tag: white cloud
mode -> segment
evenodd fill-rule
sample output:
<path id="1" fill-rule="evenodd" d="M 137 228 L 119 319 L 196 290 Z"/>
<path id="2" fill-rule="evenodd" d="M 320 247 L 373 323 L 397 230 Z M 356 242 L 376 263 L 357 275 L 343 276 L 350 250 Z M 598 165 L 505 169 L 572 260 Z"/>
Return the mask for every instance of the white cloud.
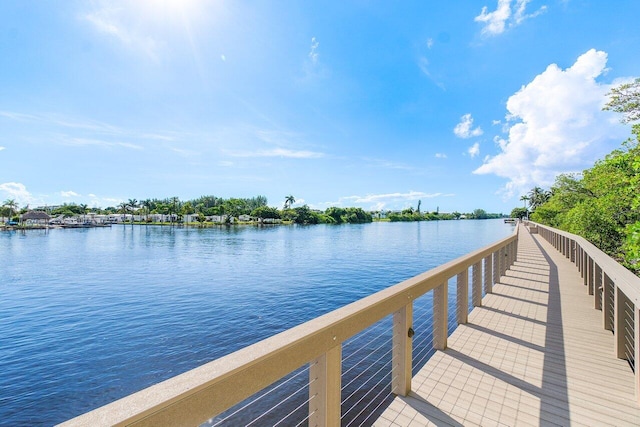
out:
<path id="1" fill-rule="evenodd" d="M 416 169 L 415 167 L 402 163 L 382 159 L 370 158 L 366 157 L 362 159 L 367 162 L 371 167 L 388 169 L 392 169 L 412 171 Z"/>
<path id="2" fill-rule="evenodd" d="M 477 156 L 478 154 L 479 156 L 480 150 L 479 143 L 477 142 L 468 148 L 467 152 L 472 158 Z"/>
<path id="3" fill-rule="evenodd" d="M 535 186 L 550 186 L 558 173 L 580 170 L 591 165 L 594 161 L 619 143 L 627 130 L 616 121 L 612 114 L 601 110 L 611 86 L 595 81 L 606 71 L 607 53 L 591 49 L 577 59 L 574 65 L 564 70 L 553 64 L 508 99 L 507 105 L 508 136 L 494 138 L 500 152 L 486 160 L 474 173 L 479 174 L 494 174 L 509 180 L 502 191 L 506 198 Z"/>
<path id="4" fill-rule="evenodd" d="M 62 197 L 67 198 L 78 197 L 81 195 L 73 191 L 61 191 L 60 193 Z"/>
<path id="5" fill-rule="evenodd" d="M 396 209 L 400 209 L 409 206 L 411 202 L 415 202 L 419 200 L 441 197 L 450 197 L 454 194 L 432 193 L 428 193 L 410 190 L 412 191 L 404 193 L 397 192 L 395 193 L 371 194 L 363 196 L 358 195 L 342 197 L 337 201 L 320 203 L 316 204 L 310 207 L 317 209 L 325 209 L 332 206 L 351 206 L 362 205 L 363 208 L 369 210 Z"/>
<path id="6" fill-rule="evenodd" d="M 498 0 L 496 11 L 488 12 L 487 6 L 483 7 L 480 15 L 476 16 L 473 20 L 484 24 L 481 33 L 488 36 L 498 35 L 503 33 L 507 27 L 514 27 L 522 23 L 524 20 L 538 16 L 546 11 L 547 7 L 543 6 L 533 13 L 527 14 L 526 9 L 531 0 L 515 0 L 515 13 L 512 13 L 511 4 L 512 0 Z"/>
<path id="7" fill-rule="evenodd" d="M 461 117 L 461 121 L 456 125 L 454 129 L 454 133 L 457 137 L 466 139 L 467 138 L 476 137 L 482 135 L 483 133 L 482 129 L 479 126 L 472 130 L 473 124 L 473 119 L 471 114 L 466 114 Z"/>
<path id="8" fill-rule="evenodd" d="M 121 147 L 129 149 L 139 150 L 143 150 L 143 147 L 139 145 L 126 142 L 115 142 L 103 140 L 88 138 L 64 137 L 59 138 L 59 142 L 65 145 L 76 146 L 90 146 L 113 147 Z"/>
<path id="9" fill-rule="evenodd" d="M 227 151 L 227 154 L 233 157 L 275 157 L 298 158 L 320 158 L 325 156 L 325 153 L 303 150 L 293 150 L 281 148 L 272 148 L 274 149 L 251 151 Z"/>
<path id="10" fill-rule="evenodd" d="M 34 199 L 31 193 L 27 190 L 25 185 L 21 183 L 10 182 L 0 184 L 0 192 L 4 195 L 1 200 L 10 199 L 14 199 L 18 205 L 25 205 L 33 203 Z"/>
<path id="11" fill-rule="evenodd" d="M 319 43 L 315 37 L 312 37 L 311 42 L 311 47 L 308 56 L 310 58 L 312 65 L 316 65 L 318 61 L 319 53 L 317 52 L 319 45 Z"/>
<path id="12" fill-rule="evenodd" d="M 156 61 L 159 59 L 159 43 L 153 38 L 149 36 L 135 31 L 135 26 L 131 25 L 126 25 L 124 21 L 124 8 L 105 7 L 104 8 L 82 15 L 81 18 L 91 24 L 95 30 L 116 40 L 127 48 L 135 52 L 141 52 L 146 56 Z"/>
<path id="13" fill-rule="evenodd" d="M 498 0 L 497 10 L 488 13 L 487 5 L 483 7 L 480 15 L 473 18 L 477 22 L 481 22 L 485 24 L 482 30 L 482 34 L 487 34 L 492 35 L 501 34 L 505 29 L 505 24 L 511 15 L 510 0 Z"/>
<path id="14" fill-rule="evenodd" d="M 447 158 L 447 155 L 443 153 L 436 153 L 435 156 L 437 158 L 443 158 L 443 159 Z"/>
<path id="15" fill-rule="evenodd" d="M 428 38 L 426 44 L 428 49 L 431 49 L 432 48 L 434 44 L 434 40 L 432 38 Z"/>
<path id="16" fill-rule="evenodd" d="M 548 9 L 546 5 L 541 6 L 538 10 L 532 13 L 528 14 L 526 13 L 526 9 L 527 5 L 532 0 L 517 0 L 516 3 L 517 8 L 515 13 L 513 16 L 513 21 L 515 22 L 510 25 L 513 26 L 518 25 L 527 19 L 536 17 L 543 13 Z"/>
<path id="17" fill-rule="evenodd" d="M 222 55 L 220 55 L 221 60 L 224 62 L 226 62 L 226 57 L 223 53 Z"/>
<path id="18" fill-rule="evenodd" d="M 419 56 L 417 63 L 419 68 L 423 74 L 427 77 L 442 90 L 446 90 L 444 84 L 436 79 L 431 73 L 429 69 L 429 62 L 427 58 L 423 56 Z"/>
<path id="19" fill-rule="evenodd" d="M 1 146 L 0 147 L 0 151 L 7 149 L 5 148 L 7 147 Z"/>

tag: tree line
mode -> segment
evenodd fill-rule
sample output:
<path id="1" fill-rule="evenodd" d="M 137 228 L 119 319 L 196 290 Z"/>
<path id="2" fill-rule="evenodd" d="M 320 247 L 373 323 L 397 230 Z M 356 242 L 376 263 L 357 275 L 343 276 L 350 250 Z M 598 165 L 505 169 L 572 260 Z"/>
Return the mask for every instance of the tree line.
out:
<path id="1" fill-rule="evenodd" d="M 633 123 L 640 121 L 640 78 L 635 81 L 615 88 L 609 93 L 610 99 L 604 109 L 622 113 L 624 123 L 632 123 L 632 137 L 622 143 L 621 147 L 613 151 L 580 174 L 562 174 L 557 177 L 549 191 L 536 187 L 520 199 L 525 200 L 525 208 L 516 208 L 511 216 L 524 216 L 528 213 L 531 220 L 570 232 L 582 236 L 640 276 L 640 123 Z"/>
<path id="2" fill-rule="evenodd" d="M 281 220 L 285 222 L 301 224 L 323 224 L 367 223 L 376 220 L 384 220 L 392 222 L 500 218 L 503 214 L 491 214 L 482 209 L 476 209 L 470 213 L 463 214 L 458 212 L 442 213 L 438 210 L 431 212 L 421 212 L 421 201 L 418 201 L 417 209 L 410 207 L 398 212 L 387 210 L 366 211 L 356 207 L 330 207 L 323 211 L 312 209 L 307 205 L 292 207 L 296 200 L 292 195 L 287 196 L 281 209 L 267 205 L 267 197 L 259 195 L 251 198 L 223 198 L 210 195 L 206 195 L 193 199 L 184 201 L 176 197 L 146 199 L 142 200 L 129 199 L 117 205 L 104 208 L 90 207 L 86 204 L 66 203 L 62 205 L 42 208 L 50 215 L 70 217 L 86 215 L 90 213 L 107 215 L 112 214 L 131 215 L 130 222 L 134 222 L 133 215 L 143 218 L 141 222 L 151 222 L 154 214 L 168 216 L 170 221 L 182 222 L 185 216 L 190 215 L 197 221 L 203 223 L 213 216 L 224 217 L 224 221 L 230 222 L 232 218 L 237 218 L 244 215 L 261 220 Z M 19 210 L 16 201 L 8 198 L 0 208 L 0 217 L 19 219 L 18 214 L 27 212 L 28 207 Z"/>

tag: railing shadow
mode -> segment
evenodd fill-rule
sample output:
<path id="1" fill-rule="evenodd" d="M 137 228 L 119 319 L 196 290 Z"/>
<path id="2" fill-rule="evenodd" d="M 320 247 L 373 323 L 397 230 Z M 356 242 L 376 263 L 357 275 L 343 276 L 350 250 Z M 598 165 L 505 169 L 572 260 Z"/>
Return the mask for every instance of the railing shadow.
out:
<path id="1" fill-rule="evenodd" d="M 447 355 L 459 361 L 536 397 L 540 401 L 539 412 L 539 419 L 541 424 L 551 423 L 550 416 L 560 425 L 567 425 L 571 423 L 568 399 L 568 392 L 566 358 L 564 350 L 564 343 L 560 286 L 558 266 L 546 252 L 534 237 L 533 241 L 541 253 L 534 255 L 535 260 L 544 258 L 548 267 L 548 298 L 546 304 L 494 292 L 495 296 L 507 298 L 525 303 L 547 307 L 546 321 L 537 320 L 487 306 L 479 307 L 480 310 L 489 310 L 495 313 L 516 318 L 536 325 L 545 327 L 544 340 L 544 346 L 537 345 L 512 335 L 470 323 L 464 326 L 480 332 L 530 349 L 543 354 L 542 376 L 540 385 L 533 384 L 510 373 L 454 349 L 450 348 L 444 351 Z M 535 254 L 527 254 L 523 257 L 519 257 L 520 263 L 529 256 Z"/>
<path id="2" fill-rule="evenodd" d="M 550 267 L 549 274 L 549 294 L 547 316 L 547 326 L 545 332 L 545 348 L 543 366 L 542 391 L 552 390 L 563 398 L 550 398 L 551 393 L 544 393 L 541 399 L 540 414 L 552 412 L 552 408 L 556 411 L 560 410 L 564 418 L 570 422 L 570 414 L 568 400 L 568 391 L 566 357 L 564 350 L 564 339 L 560 285 L 558 267 L 537 239 L 531 236 Z M 553 371 L 549 366 L 554 365 Z"/>
<path id="3" fill-rule="evenodd" d="M 397 397 L 423 416 L 432 423 L 438 426 L 442 426 L 463 427 L 463 425 L 430 403 L 419 395 L 411 391 L 408 396 Z"/>

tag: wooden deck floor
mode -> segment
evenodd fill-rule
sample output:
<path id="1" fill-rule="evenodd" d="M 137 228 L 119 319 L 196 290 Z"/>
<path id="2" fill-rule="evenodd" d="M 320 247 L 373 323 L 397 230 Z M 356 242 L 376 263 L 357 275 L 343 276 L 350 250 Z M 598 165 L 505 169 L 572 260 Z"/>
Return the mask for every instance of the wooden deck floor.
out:
<path id="1" fill-rule="evenodd" d="M 634 397 L 633 374 L 626 361 L 615 358 L 613 352 L 613 335 L 602 328 L 601 312 L 593 309 L 593 297 L 589 296 L 575 267 L 538 235 L 531 235 L 523 227 L 520 234 L 517 261 L 490 294 L 484 298 L 482 307 L 475 308 L 469 316 L 469 323 L 458 327 L 449 338 L 447 350 L 437 352 L 413 379 L 412 392 L 408 397 L 397 397 L 373 425 L 406 427 L 436 425 L 470 426 L 605 425 L 640 425 L 640 409 Z"/>

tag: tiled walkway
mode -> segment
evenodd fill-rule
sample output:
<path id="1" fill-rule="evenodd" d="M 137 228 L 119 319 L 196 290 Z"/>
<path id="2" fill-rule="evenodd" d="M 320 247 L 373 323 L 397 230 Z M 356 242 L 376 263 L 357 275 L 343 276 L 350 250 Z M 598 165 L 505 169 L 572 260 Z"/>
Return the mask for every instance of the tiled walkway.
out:
<path id="1" fill-rule="evenodd" d="M 469 316 L 469 323 L 458 327 L 449 338 L 447 350 L 437 352 L 413 379 L 411 396 L 396 398 L 374 425 L 403 427 L 435 425 L 493 426 L 582 425 L 586 426 L 623 425 L 640 426 L 640 409 L 634 396 L 633 375 L 627 361 L 614 358 L 613 334 L 602 329 L 601 312 L 593 309 L 593 297 L 588 295 L 576 267 L 538 235 L 531 235 L 521 226 L 517 261 L 483 301 L 483 306 L 475 308 Z"/>

